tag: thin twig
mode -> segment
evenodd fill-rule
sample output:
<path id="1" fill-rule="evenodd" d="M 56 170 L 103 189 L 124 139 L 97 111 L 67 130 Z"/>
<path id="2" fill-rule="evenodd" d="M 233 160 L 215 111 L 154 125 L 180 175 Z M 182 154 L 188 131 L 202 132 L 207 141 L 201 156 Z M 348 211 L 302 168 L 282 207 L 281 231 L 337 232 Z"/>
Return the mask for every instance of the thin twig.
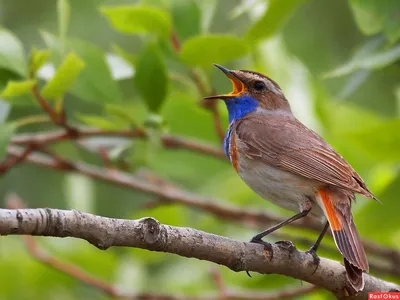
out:
<path id="1" fill-rule="evenodd" d="M 115 168 L 112 163 L 109 157 L 109 153 L 108 153 L 107 149 L 103 148 L 104 147 L 99 147 L 98 151 L 101 158 L 105 166 L 109 169 L 115 169 Z"/>
<path id="2" fill-rule="evenodd" d="M 58 125 L 60 121 L 59 122 L 59 118 L 53 109 L 48 103 L 42 96 L 39 91 L 37 85 L 36 85 L 32 88 L 32 92 L 34 96 L 35 97 L 42 108 L 49 116 L 51 120 L 53 123 Z"/>
<path id="3" fill-rule="evenodd" d="M 208 101 L 208 105 L 204 100 L 200 102 L 200 105 L 208 109 L 212 113 L 214 125 L 215 130 L 220 140 L 223 141 L 225 135 L 220 118 L 220 114 L 219 113 L 216 105 L 216 101 Z M 201 78 L 196 69 L 190 69 L 190 74 L 193 81 L 200 95 L 200 97 L 204 97 L 211 94 L 213 92 L 208 89 Z M 179 53 L 181 49 L 179 39 L 176 32 L 173 31 L 170 36 L 170 40 L 172 47 L 176 53 Z"/>
<path id="4" fill-rule="evenodd" d="M 213 122 L 215 130 L 221 142 L 223 142 L 225 137 L 225 132 L 223 128 L 222 127 L 222 123 L 220 115 L 218 109 L 217 103 L 216 101 L 202 100 L 202 105 L 211 111 L 213 118 Z"/>
<path id="5" fill-rule="evenodd" d="M 218 299 L 220 300 L 224 300 L 229 299 L 228 292 L 223 280 L 221 273 L 219 270 L 219 269 L 214 268 L 211 272 L 211 274 L 213 281 L 214 281 L 217 288 L 218 295 Z"/>
<path id="6" fill-rule="evenodd" d="M 32 152 L 36 147 L 31 145 L 24 149 L 24 151 L 17 156 L 8 157 L 5 161 L 0 164 L 0 174 L 3 174 L 9 170 L 9 169 L 18 164 L 24 162 L 27 156 L 32 153 Z"/>
<path id="7" fill-rule="evenodd" d="M 180 42 L 176 32 L 174 30 L 171 34 L 170 38 L 171 44 L 175 52 L 179 53 L 180 51 Z"/>
<path id="8" fill-rule="evenodd" d="M 62 127 L 72 135 L 76 135 L 76 131 L 75 128 L 74 128 L 68 124 L 66 118 L 65 111 L 60 112 L 62 113 L 57 113 L 48 103 L 43 97 L 40 93 L 36 84 L 32 89 L 32 92 L 34 96 L 35 97 L 42 108 L 49 116 L 51 120 L 54 124 Z"/>
<path id="9" fill-rule="evenodd" d="M 103 137 L 115 137 L 147 138 L 147 134 L 145 130 L 140 128 L 129 130 L 109 131 L 100 129 L 76 127 L 75 129 L 77 133 L 76 135 L 70 133 L 63 130 L 50 131 L 46 132 L 41 132 L 33 134 L 22 134 L 14 136 L 11 140 L 12 144 L 25 146 L 30 143 L 43 144 L 47 144 L 60 142 L 68 140 L 75 140 L 79 138 L 85 138 L 102 136 Z M 201 142 L 185 138 L 165 134 L 161 136 L 161 140 L 164 147 L 171 149 L 183 149 L 211 156 L 218 159 L 227 160 L 221 148 L 217 148 L 208 144 Z"/>
<path id="10" fill-rule="evenodd" d="M 96 278 L 73 264 L 64 262 L 50 255 L 44 251 L 39 248 L 34 237 L 29 235 L 24 235 L 23 238 L 28 251 L 32 257 L 54 269 L 55 269 L 77 279 L 87 285 L 92 286 L 102 291 L 108 295 L 113 297 L 118 296 L 117 290 L 106 282 L 102 280 Z M 6 206 L 11 209 L 21 209 L 25 207 L 25 206 L 22 200 L 18 195 L 14 194 L 9 194 L 6 199 Z"/>

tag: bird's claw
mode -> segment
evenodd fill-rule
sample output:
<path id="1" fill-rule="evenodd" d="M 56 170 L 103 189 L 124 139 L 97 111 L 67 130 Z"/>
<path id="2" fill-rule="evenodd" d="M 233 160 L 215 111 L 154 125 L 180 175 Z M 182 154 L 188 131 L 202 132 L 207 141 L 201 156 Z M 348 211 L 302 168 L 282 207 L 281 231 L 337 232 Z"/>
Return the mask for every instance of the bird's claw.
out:
<path id="1" fill-rule="evenodd" d="M 266 248 L 271 251 L 272 251 L 272 245 L 270 243 L 266 242 L 261 239 L 257 239 L 253 237 L 250 241 L 250 243 L 254 243 L 263 245 L 264 247 L 265 248 Z"/>
<path id="2" fill-rule="evenodd" d="M 271 256 L 270 260 L 271 260 L 273 256 L 273 252 L 272 245 L 270 243 L 263 241 L 263 240 L 256 237 L 253 237 L 250 241 L 250 243 L 254 243 L 263 245 L 265 250 L 266 249 L 270 254 L 271 252 Z M 246 271 L 246 273 L 251 279 L 252 277 L 249 272 L 250 271 Z"/>
<path id="3" fill-rule="evenodd" d="M 316 267 L 313 273 L 314 274 L 318 267 L 320 263 L 320 259 L 316 252 L 316 248 L 313 246 L 311 246 L 309 250 L 306 251 L 306 253 L 312 255 L 313 259 L 313 263 Z"/>

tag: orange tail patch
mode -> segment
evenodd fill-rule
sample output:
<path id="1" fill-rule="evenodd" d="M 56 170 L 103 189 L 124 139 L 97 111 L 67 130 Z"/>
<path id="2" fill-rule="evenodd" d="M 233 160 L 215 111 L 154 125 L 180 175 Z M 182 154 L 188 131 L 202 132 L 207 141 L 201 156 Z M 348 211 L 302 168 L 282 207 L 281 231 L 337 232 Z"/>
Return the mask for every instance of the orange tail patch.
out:
<path id="1" fill-rule="evenodd" d="M 323 210 L 330 224 L 335 243 L 344 258 L 344 263 L 349 281 L 355 290 L 358 291 L 362 290 L 364 286 L 363 271 L 368 271 L 368 261 L 359 236 L 356 229 L 350 210 L 351 208 L 350 204 L 338 206 L 334 201 L 343 200 L 344 199 L 337 199 L 332 197 L 349 197 L 345 195 L 334 194 L 330 191 L 321 189 L 318 193 L 316 200 Z"/>
<path id="2" fill-rule="evenodd" d="M 342 227 L 339 220 L 337 214 L 336 216 L 336 211 L 333 205 L 328 191 L 324 190 L 319 190 L 318 193 L 321 198 L 323 206 L 324 206 L 326 216 L 330 224 L 331 229 L 335 231 L 338 231 L 342 229 Z"/>

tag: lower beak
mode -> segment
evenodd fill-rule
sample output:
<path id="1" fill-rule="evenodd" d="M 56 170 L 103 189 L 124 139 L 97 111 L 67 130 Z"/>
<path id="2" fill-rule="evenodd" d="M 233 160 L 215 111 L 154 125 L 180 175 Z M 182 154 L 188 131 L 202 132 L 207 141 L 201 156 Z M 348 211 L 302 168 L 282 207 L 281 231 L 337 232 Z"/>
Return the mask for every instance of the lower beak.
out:
<path id="1" fill-rule="evenodd" d="M 215 66 L 221 70 L 231 81 L 233 85 L 233 90 L 231 93 L 227 94 L 210 96 L 203 98 L 206 99 L 228 99 L 236 97 L 241 95 L 245 90 L 245 86 L 244 84 L 236 74 L 232 71 L 220 65 L 216 64 L 213 65 Z"/>

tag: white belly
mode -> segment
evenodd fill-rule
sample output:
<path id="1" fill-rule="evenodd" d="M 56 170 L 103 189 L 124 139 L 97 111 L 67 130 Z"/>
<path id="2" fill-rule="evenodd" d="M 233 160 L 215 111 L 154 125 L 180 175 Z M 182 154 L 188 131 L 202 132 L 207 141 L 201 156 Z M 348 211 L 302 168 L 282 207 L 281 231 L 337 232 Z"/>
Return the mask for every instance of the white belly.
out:
<path id="1" fill-rule="evenodd" d="M 248 158 L 242 156 L 239 160 L 239 166 L 238 171 L 239 175 L 247 185 L 263 198 L 279 206 L 294 212 L 299 212 L 303 210 L 304 206 L 311 201 L 312 207 L 310 214 L 315 217 L 320 217 L 324 214 L 317 203 L 313 201 L 319 186 L 313 181 L 303 177 L 299 176 L 293 174 Z"/>

